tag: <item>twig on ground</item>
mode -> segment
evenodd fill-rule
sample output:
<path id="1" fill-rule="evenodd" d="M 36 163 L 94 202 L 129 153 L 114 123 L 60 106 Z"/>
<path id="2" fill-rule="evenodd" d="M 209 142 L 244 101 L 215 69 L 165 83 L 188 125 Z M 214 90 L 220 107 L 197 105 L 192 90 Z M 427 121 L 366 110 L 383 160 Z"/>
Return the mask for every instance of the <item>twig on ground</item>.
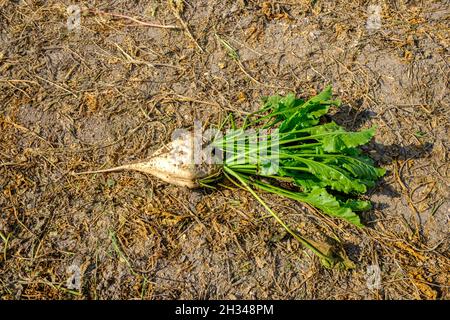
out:
<path id="1" fill-rule="evenodd" d="M 132 21 L 138 24 L 139 25 L 156 28 L 168 29 L 172 29 L 176 30 L 181 29 L 177 26 L 173 25 L 164 25 L 151 23 L 139 20 L 130 16 L 125 15 L 116 13 L 102 11 L 97 9 L 89 9 L 88 12 L 99 15 L 106 15 L 110 16 L 124 19 Z"/>
<path id="2" fill-rule="evenodd" d="M 189 38 L 192 40 L 201 53 L 204 53 L 204 49 L 200 46 L 198 42 L 194 37 L 191 32 L 188 25 L 187 24 L 183 19 L 181 16 L 180 11 L 177 7 L 177 5 L 172 1 L 174 0 L 169 0 L 169 5 L 174 15 L 177 19 L 180 22 Z"/>

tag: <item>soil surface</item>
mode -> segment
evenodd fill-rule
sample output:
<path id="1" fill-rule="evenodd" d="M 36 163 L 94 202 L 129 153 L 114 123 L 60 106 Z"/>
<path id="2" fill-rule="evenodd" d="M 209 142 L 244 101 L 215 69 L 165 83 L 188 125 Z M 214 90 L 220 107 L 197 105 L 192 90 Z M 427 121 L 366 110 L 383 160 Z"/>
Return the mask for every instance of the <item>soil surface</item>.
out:
<path id="1" fill-rule="evenodd" d="M 0 0 L 0 298 L 5 299 L 434 299 L 449 299 L 450 151 L 449 62 L 449 1 L 254 1 L 250 0 L 94 1 L 79 5 L 79 25 L 74 1 Z M 263 194 L 267 201 L 299 234 L 343 248 L 356 267 L 351 270 L 325 269 L 313 254 L 288 235 L 247 192 L 235 190 L 190 190 L 171 186 L 145 174 L 128 172 L 75 176 L 71 173 L 110 167 L 145 159 L 170 139 L 175 128 L 192 128 L 196 119 L 206 125 L 219 123 L 230 111 L 238 118 L 259 108 L 262 96 L 293 92 L 304 98 L 317 93 L 329 83 L 343 103 L 329 118 L 352 130 L 378 125 L 377 137 L 364 149 L 389 173 L 367 196 L 374 202 L 374 210 L 361 215 L 366 226 L 363 230 L 289 200 Z"/>

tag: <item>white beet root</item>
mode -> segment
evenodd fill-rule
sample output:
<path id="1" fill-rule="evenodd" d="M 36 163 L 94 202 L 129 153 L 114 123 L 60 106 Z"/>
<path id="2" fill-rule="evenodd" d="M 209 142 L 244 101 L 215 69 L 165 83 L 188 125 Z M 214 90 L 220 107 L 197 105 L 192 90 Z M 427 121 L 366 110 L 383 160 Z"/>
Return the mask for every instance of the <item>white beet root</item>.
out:
<path id="1" fill-rule="evenodd" d="M 138 171 L 150 174 L 166 182 L 179 186 L 191 188 L 195 188 L 199 187 L 199 180 L 212 175 L 216 174 L 221 170 L 221 166 L 214 164 L 210 164 L 205 161 L 206 157 L 205 150 L 202 143 L 195 144 L 196 140 L 193 134 L 187 134 L 186 136 L 180 137 L 174 140 L 170 143 L 157 150 L 147 161 L 124 165 L 108 169 L 82 172 L 75 174 L 89 174 L 111 172 L 126 170 L 131 170 Z"/>

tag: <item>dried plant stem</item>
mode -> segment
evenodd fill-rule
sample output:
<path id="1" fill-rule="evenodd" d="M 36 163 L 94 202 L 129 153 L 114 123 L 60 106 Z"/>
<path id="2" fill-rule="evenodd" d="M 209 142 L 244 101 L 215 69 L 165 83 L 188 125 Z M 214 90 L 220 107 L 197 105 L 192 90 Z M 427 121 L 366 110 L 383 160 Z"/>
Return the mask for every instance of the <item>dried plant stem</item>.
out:
<path id="1" fill-rule="evenodd" d="M 116 13 L 102 11 L 97 9 L 90 9 L 89 12 L 95 14 L 103 15 L 107 15 L 124 19 L 132 21 L 140 25 L 149 27 L 167 29 L 172 29 L 176 30 L 181 28 L 175 25 L 164 25 L 151 23 L 139 20 L 135 18 L 129 16 Z"/>
<path id="2" fill-rule="evenodd" d="M 185 31 L 188 36 L 194 43 L 201 53 L 204 53 L 204 50 L 199 44 L 192 34 L 187 24 L 182 18 L 179 11 L 176 7 L 176 6 L 173 2 L 173 0 L 169 0 L 169 5 L 174 15 L 183 27 Z"/>

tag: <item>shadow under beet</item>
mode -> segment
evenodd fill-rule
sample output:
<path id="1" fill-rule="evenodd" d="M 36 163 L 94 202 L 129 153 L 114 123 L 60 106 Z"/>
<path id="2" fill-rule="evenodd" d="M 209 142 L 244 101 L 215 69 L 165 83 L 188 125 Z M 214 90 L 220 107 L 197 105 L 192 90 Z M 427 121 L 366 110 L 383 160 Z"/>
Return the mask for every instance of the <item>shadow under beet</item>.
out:
<path id="1" fill-rule="evenodd" d="M 373 111 L 369 110 L 362 110 L 362 111 L 347 104 L 341 105 L 336 113 L 332 115 L 328 115 L 328 114 L 324 116 L 327 121 L 333 121 L 344 128 L 349 131 L 353 131 L 358 130 L 368 121 L 376 117 L 377 113 Z M 353 102 L 355 105 L 360 106 L 362 105 L 362 101 Z"/>
<path id="2" fill-rule="evenodd" d="M 433 144 L 429 142 L 425 142 L 419 145 L 413 144 L 406 145 L 396 144 L 386 145 L 374 142 L 372 142 L 361 148 L 365 153 L 371 156 L 375 161 L 378 166 L 383 167 L 399 160 L 402 161 L 413 159 L 421 159 L 429 156 L 433 148 Z M 374 118 L 377 114 L 370 110 L 366 110 L 360 111 L 359 109 L 346 104 L 343 104 L 333 116 L 326 115 L 327 121 L 333 121 L 344 128 L 349 131 L 355 131 L 360 130 L 366 122 Z M 394 198 L 402 196 L 398 191 L 393 188 L 392 184 L 387 183 L 384 176 L 371 191 L 369 189 L 369 196 L 374 195 L 383 195 Z M 361 218 L 364 224 L 370 227 L 377 218 L 374 209 L 361 214 Z M 374 207 L 381 211 L 389 207 L 389 203 L 373 203 Z M 353 105 L 359 107 L 362 105 L 362 101 L 354 101 Z M 385 176 L 389 175 L 388 171 Z"/>
<path id="3" fill-rule="evenodd" d="M 415 145 L 402 146 L 398 144 L 386 145 L 376 143 L 372 143 L 365 151 L 369 153 L 376 161 L 378 166 L 384 166 L 399 160 L 403 161 L 413 159 L 419 159 L 428 157 L 433 148 L 433 143 L 425 143 L 419 146 Z M 385 177 L 391 173 L 388 171 L 385 176 L 381 179 L 373 189 L 369 191 L 369 196 L 374 195 L 384 195 L 393 198 L 401 197 L 401 195 L 392 185 L 386 182 Z M 377 218 L 373 209 L 364 213 L 361 216 L 363 223 L 367 226 L 372 227 L 374 222 Z M 379 210 L 382 210 L 388 208 L 390 204 L 383 202 L 373 202 L 373 206 Z"/>

